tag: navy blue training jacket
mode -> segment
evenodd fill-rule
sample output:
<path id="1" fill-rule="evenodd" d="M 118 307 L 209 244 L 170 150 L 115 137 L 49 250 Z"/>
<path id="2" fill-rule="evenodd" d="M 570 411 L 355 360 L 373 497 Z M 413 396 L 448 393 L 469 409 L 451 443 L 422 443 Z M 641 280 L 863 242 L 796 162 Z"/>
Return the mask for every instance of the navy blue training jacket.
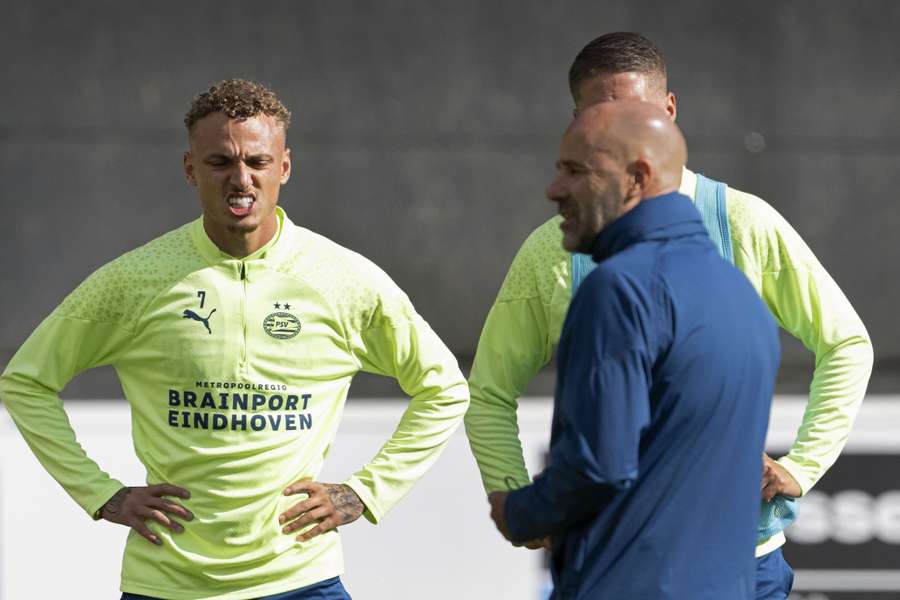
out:
<path id="1" fill-rule="evenodd" d="M 552 567 L 557 599 L 700 600 L 751 600 L 754 595 L 755 549 L 764 443 L 780 352 L 775 322 L 747 278 L 720 257 L 688 197 L 674 193 L 647 199 L 600 232 L 591 250 L 598 267 L 586 278 L 571 303 L 558 348 L 558 370 L 549 464 L 535 483 L 508 495 L 505 516 L 515 542 L 552 536 Z"/>

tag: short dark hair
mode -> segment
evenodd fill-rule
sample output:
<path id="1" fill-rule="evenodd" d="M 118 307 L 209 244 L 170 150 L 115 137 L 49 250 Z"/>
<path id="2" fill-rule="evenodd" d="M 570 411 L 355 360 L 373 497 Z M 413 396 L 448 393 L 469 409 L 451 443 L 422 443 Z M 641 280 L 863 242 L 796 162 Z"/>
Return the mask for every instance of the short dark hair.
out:
<path id="1" fill-rule="evenodd" d="M 286 131 L 290 125 L 291 113 L 276 96 L 273 91 L 264 85 L 244 79 L 232 78 L 215 83 L 205 92 L 198 94 L 193 100 L 183 121 L 189 132 L 197 121 L 214 112 L 222 112 L 231 118 L 244 119 L 263 114 L 273 117 L 279 121 Z"/>
<path id="2" fill-rule="evenodd" d="M 583 82 L 600 74 L 614 74 L 628 72 L 637 72 L 649 76 L 665 93 L 667 76 L 665 60 L 661 50 L 647 38 L 638 33 L 630 32 L 613 32 L 601 36 L 588 43 L 575 58 L 569 70 L 569 85 L 572 96 L 577 102 L 579 88 Z"/>

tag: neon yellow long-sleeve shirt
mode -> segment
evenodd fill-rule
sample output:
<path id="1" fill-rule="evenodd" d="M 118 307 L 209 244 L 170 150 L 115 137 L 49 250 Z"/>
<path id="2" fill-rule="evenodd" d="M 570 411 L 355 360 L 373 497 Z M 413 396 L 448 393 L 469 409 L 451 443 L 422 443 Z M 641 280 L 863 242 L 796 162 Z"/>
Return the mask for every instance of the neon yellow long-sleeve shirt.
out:
<path id="1" fill-rule="evenodd" d="M 105 265 L 78 287 L 36 330 L 11 361 L 0 380 L 0 397 L 41 463 L 87 513 L 92 515 L 123 485 L 106 474 L 81 450 L 57 394 L 75 374 L 100 364 L 113 364 L 131 407 L 134 445 L 150 483 L 168 482 L 188 489 L 193 496 L 183 502 L 196 516 L 179 535 L 149 523 L 164 543 L 156 547 L 131 531 L 125 550 L 121 590 L 163 598 L 253 598 L 294 589 L 338 575 L 343 569 L 339 535 L 335 530 L 301 543 L 281 532 L 277 516 L 304 496 L 283 497 L 282 490 L 297 479 L 317 477 L 339 423 L 352 376 L 361 370 L 395 377 L 412 399 L 396 430 L 376 456 L 346 481 L 366 504 L 365 517 L 376 523 L 432 464 L 461 420 L 468 403 L 468 389 L 454 358 L 390 278 L 369 261 L 308 230 L 294 226 L 278 208 L 279 232 L 264 248 L 241 260 L 223 254 L 208 238 L 199 219 Z"/>
<path id="2" fill-rule="evenodd" d="M 808 404 L 798 434 L 788 454 L 779 461 L 799 483 L 805 494 L 837 459 L 844 445 L 865 392 L 872 366 L 872 347 L 867 331 L 845 296 L 795 230 L 769 205 L 757 197 L 728 187 L 726 197 L 734 264 L 749 278 L 781 327 L 799 339 L 816 357 Z M 552 357 L 571 297 L 570 254 L 561 248 L 560 218 L 555 216 L 530 234 L 514 259 L 483 328 L 470 377 L 471 405 L 465 419 L 467 434 L 487 492 L 520 488 L 530 482 L 523 458 L 516 417 L 517 402 L 532 378 Z M 680 192 L 694 199 L 696 175 L 685 168 Z M 766 544 L 766 552 L 784 543 L 781 533 Z"/>

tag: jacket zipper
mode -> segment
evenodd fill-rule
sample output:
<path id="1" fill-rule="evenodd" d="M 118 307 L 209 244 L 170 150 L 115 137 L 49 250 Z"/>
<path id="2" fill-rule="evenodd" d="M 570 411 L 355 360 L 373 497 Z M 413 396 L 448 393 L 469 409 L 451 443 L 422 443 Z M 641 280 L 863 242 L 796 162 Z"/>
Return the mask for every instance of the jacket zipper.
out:
<path id="1" fill-rule="evenodd" d="M 247 348 L 248 344 L 247 339 L 248 330 L 247 319 L 247 290 L 246 267 L 246 263 L 241 262 L 240 275 L 242 286 L 242 302 L 241 307 L 243 344 L 240 365 L 240 369 L 243 373 L 247 371 Z"/>

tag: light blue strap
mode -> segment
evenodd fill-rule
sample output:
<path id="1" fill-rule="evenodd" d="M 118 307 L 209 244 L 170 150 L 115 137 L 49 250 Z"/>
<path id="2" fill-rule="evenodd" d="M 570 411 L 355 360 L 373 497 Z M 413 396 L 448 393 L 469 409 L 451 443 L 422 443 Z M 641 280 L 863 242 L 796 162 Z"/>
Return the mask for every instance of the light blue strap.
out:
<path id="1" fill-rule="evenodd" d="M 572 253 L 571 265 L 572 297 L 574 297 L 576 291 L 587 276 L 593 269 L 597 267 L 597 263 L 595 263 L 590 255 L 578 253 Z"/>
<path id="2" fill-rule="evenodd" d="M 760 515 L 757 534 L 757 543 L 762 542 L 782 531 L 796 520 L 798 512 L 798 504 L 797 500 L 781 496 L 777 496 L 770 502 L 761 502 Z"/>
<path id="3" fill-rule="evenodd" d="M 701 215 L 704 224 L 712 240 L 715 244 L 721 256 L 730 263 L 734 263 L 727 212 L 726 197 L 726 185 L 705 177 L 698 173 L 695 194 L 695 205 Z"/>

